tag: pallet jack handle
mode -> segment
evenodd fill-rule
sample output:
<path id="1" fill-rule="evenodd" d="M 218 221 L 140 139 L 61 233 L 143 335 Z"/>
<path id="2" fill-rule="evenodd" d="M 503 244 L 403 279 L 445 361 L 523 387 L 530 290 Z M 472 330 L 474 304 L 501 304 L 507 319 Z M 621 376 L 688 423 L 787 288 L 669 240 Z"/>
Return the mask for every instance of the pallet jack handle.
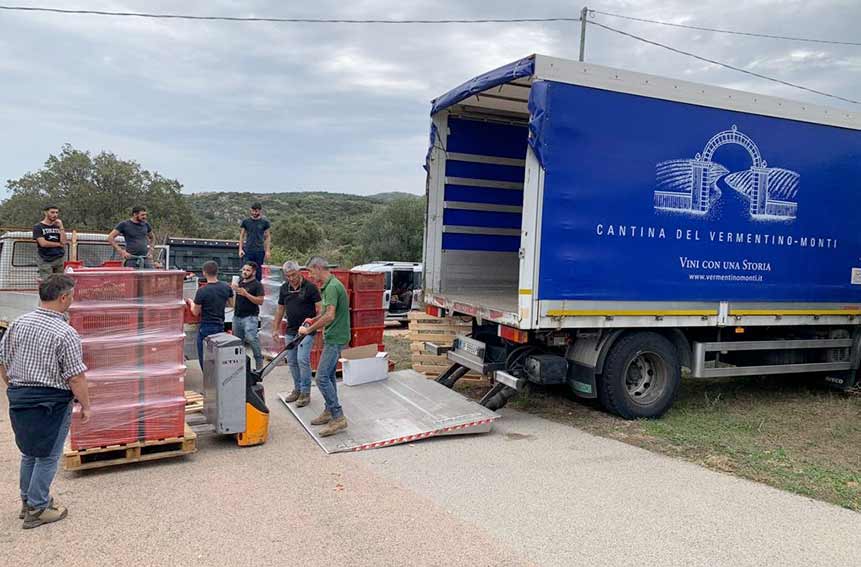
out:
<path id="1" fill-rule="evenodd" d="M 256 381 L 260 382 L 270 373 L 274 370 L 277 365 L 286 357 L 289 351 L 297 347 L 300 342 L 305 338 L 305 335 L 299 335 L 288 343 L 286 345 L 272 360 L 259 371 L 255 371 L 256 377 Z M 307 327 L 311 325 L 306 322 L 302 326 Z"/>

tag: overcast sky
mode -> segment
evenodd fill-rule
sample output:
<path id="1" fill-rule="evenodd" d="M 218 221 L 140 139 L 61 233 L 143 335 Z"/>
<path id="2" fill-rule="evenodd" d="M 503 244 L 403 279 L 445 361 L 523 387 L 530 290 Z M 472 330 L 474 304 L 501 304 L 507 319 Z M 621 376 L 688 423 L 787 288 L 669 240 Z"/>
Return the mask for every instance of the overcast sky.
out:
<path id="1" fill-rule="evenodd" d="M 37 169 L 65 143 L 94 152 L 106 149 L 183 183 L 187 192 L 219 190 L 258 192 L 320 190 L 365 194 L 387 191 L 422 193 L 430 100 L 475 75 L 532 53 L 577 58 L 579 23 L 405 26 L 200 22 L 26 13 L 0 11 L 0 181 Z M 289 2 L 254 0 L 131 0 L 17 1 L 18 5 L 211 15 L 342 18 L 501 18 L 577 16 L 578 7 L 570 1 L 435 1 L 376 0 Z M 850 98 L 861 98 L 861 47 L 845 47 L 750 38 L 684 30 L 597 16 L 597 21 L 737 66 Z M 668 21 L 765 33 L 860 41 L 861 3 L 857 0 L 750 0 L 734 3 L 722 1 L 606 1 L 591 8 Z M 856 110 L 858 105 L 842 103 L 742 75 L 646 45 L 592 26 L 587 33 L 586 61 Z"/>

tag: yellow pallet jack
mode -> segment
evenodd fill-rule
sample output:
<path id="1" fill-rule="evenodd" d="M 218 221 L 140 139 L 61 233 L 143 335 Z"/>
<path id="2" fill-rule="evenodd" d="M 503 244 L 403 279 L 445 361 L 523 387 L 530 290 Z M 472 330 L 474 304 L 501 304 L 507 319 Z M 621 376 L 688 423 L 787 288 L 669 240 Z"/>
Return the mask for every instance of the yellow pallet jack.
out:
<path id="1" fill-rule="evenodd" d="M 204 358 L 203 371 L 204 393 L 204 415 L 216 433 L 234 435 L 239 446 L 254 446 L 263 444 L 268 440 L 269 424 L 269 410 L 265 402 L 263 379 L 281 363 L 291 349 L 298 345 L 298 339 L 291 342 L 268 363 L 260 369 L 252 369 L 242 341 L 227 333 L 219 333 L 204 338 Z"/>

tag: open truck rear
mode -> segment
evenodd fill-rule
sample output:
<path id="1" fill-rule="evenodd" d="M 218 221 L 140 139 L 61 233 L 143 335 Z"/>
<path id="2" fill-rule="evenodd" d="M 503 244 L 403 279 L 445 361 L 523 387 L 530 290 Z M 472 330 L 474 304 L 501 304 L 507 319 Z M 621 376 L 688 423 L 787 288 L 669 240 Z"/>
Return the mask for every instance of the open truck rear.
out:
<path id="1" fill-rule="evenodd" d="M 482 402 L 496 409 L 528 382 L 569 385 L 577 396 L 599 399 L 605 408 L 628 418 L 661 416 L 671 405 L 684 367 L 695 377 L 710 377 L 811 372 L 844 389 L 853 385 L 858 366 L 861 313 L 861 115 L 840 110 L 559 59 L 534 55 L 470 80 L 433 101 L 430 148 L 426 160 L 428 197 L 424 257 L 426 306 L 429 313 L 472 315 L 473 334 L 458 338 L 447 356 L 453 365 L 438 381 L 451 386 L 468 368 L 495 377 L 496 386 Z M 448 346 L 427 345 L 438 354 Z"/>

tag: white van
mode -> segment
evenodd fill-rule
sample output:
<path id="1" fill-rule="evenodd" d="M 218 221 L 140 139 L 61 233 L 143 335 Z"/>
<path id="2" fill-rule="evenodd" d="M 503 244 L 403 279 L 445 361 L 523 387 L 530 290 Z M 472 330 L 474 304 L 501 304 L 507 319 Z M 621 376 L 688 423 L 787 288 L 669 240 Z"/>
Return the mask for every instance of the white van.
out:
<path id="1" fill-rule="evenodd" d="M 407 322 L 409 311 L 420 308 L 422 299 L 422 264 L 418 262 L 374 261 L 367 264 L 353 267 L 351 271 L 381 272 L 385 273 L 385 291 L 383 292 L 382 305 L 388 309 L 386 320 Z"/>

